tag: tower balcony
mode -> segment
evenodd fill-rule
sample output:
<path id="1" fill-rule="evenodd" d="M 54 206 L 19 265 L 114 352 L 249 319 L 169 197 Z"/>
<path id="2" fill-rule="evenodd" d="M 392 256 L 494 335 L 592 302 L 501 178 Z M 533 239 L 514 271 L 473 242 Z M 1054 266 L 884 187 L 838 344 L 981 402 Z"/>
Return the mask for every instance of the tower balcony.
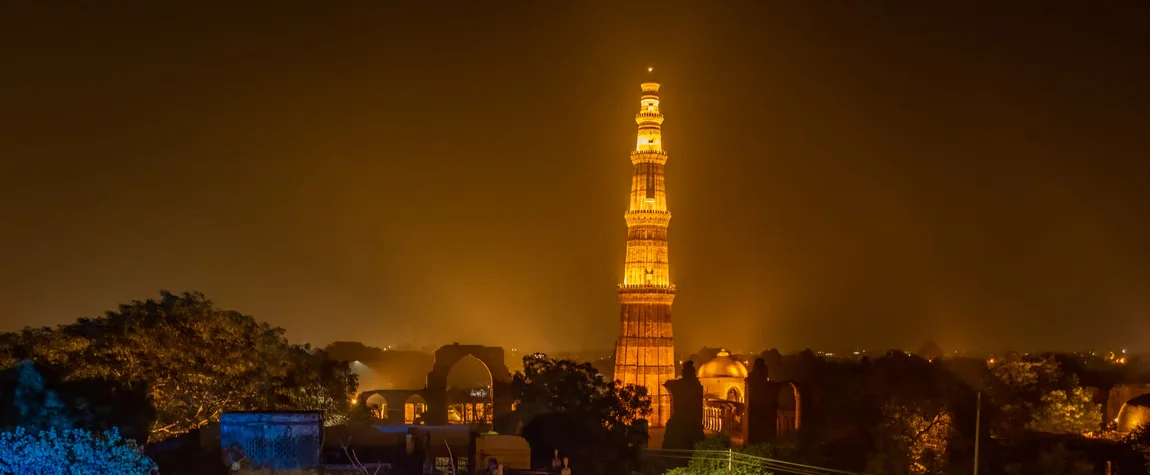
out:
<path id="1" fill-rule="evenodd" d="M 633 164 L 644 163 L 652 163 L 665 164 L 667 160 L 667 156 L 666 152 L 659 150 L 637 150 L 629 152 Z"/>
<path id="2" fill-rule="evenodd" d="M 636 210 L 626 212 L 624 217 L 629 228 L 635 226 L 654 226 L 667 227 L 671 218 L 671 213 L 667 211 L 647 210 Z"/>
<path id="3" fill-rule="evenodd" d="M 658 113 L 648 112 L 641 112 L 636 115 L 636 119 L 637 124 L 652 123 L 656 125 L 660 125 L 664 122 L 664 118 L 662 114 Z"/>
<path id="4" fill-rule="evenodd" d="M 622 304 L 672 304 L 675 296 L 675 284 L 657 285 L 645 285 L 619 284 L 617 293 Z"/>

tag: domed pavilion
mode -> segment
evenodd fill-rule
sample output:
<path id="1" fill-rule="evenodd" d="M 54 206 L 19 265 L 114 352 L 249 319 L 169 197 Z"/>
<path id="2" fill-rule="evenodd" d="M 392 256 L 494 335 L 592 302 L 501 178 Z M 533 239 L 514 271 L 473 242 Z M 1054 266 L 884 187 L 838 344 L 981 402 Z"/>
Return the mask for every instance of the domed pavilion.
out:
<path id="1" fill-rule="evenodd" d="M 734 359 L 726 349 L 721 349 L 716 357 L 700 366 L 697 372 L 698 379 L 703 387 L 704 399 L 704 430 L 709 433 L 726 433 L 734 436 L 742 433 L 742 427 L 745 411 L 746 379 L 748 375 L 748 370 L 745 364 Z"/>

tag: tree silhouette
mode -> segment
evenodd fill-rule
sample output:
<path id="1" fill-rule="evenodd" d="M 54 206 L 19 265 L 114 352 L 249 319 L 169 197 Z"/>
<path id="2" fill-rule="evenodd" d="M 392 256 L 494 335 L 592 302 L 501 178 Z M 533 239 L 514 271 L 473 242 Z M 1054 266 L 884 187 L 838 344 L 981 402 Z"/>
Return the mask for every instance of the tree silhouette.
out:
<path id="1" fill-rule="evenodd" d="M 533 462 L 541 466 L 551 459 L 554 449 L 570 459 L 572 468 L 591 473 L 628 473 L 638 461 L 639 451 L 646 442 L 647 437 L 645 417 L 651 413 L 650 400 L 644 388 L 631 385 L 621 386 L 604 378 L 590 363 L 580 363 L 569 360 L 557 360 L 542 356 L 526 356 L 524 360 L 524 371 L 515 373 L 511 386 L 516 408 L 512 415 L 523 428 L 523 434 L 532 448 Z"/>
<path id="2" fill-rule="evenodd" d="M 17 427 L 22 427 L 33 432 L 52 429 L 61 430 L 67 430 L 72 428 L 74 423 L 67 413 L 66 407 L 55 391 L 46 389 L 43 379 L 32 361 L 26 360 L 18 364 L 17 371 L 17 381 L 13 392 L 12 401 L 18 412 Z"/>
<path id="3" fill-rule="evenodd" d="M 159 300 L 133 301 L 99 318 L 85 319 L 53 329 L 26 330 L 15 337 L 8 335 L 1 339 L 0 359 L 29 358 L 61 375 L 65 383 L 96 379 L 128 387 L 142 384 L 156 413 L 149 431 L 149 441 L 160 440 L 204 426 L 227 410 L 283 410 L 296 409 L 323 410 L 328 421 L 337 421 L 347 413 L 358 381 L 346 363 L 330 361 L 324 352 L 288 343 L 281 328 L 275 328 L 238 312 L 219 309 L 201 293 L 174 294 L 162 291 Z"/>

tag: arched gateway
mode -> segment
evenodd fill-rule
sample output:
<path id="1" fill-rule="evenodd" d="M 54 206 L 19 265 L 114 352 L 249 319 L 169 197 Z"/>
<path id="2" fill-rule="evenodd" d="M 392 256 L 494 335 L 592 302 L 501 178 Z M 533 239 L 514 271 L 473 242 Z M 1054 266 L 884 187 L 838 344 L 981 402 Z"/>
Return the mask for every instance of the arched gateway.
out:
<path id="1" fill-rule="evenodd" d="M 428 373 L 425 388 L 416 390 L 374 390 L 361 392 L 358 396 L 358 404 L 366 404 L 368 399 L 375 395 L 382 396 L 386 403 L 388 415 L 386 424 L 412 423 L 416 421 L 405 413 L 405 407 L 414 396 L 419 396 L 426 404 L 426 410 L 420 414 L 419 421 L 429 425 L 444 425 L 448 423 L 447 378 L 452 369 L 460 360 L 469 356 L 476 358 L 485 365 L 490 375 L 492 400 L 493 427 L 497 432 L 508 433 L 508 421 L 511 410 L 512 397 L 510 393 L 511 373 L 505 362 L 505 353 L 502 347 L 475 345 L 461 345 L 457 343 L 439 348 L 435 353 L 433 369 Z"/>

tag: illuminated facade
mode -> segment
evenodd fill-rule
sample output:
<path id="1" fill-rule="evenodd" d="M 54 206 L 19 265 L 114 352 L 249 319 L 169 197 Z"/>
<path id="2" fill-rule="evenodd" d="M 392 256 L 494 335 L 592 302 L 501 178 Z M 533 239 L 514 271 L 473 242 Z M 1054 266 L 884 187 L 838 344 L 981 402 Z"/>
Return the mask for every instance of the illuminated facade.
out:
<path id="1" fill-rule="evenodd" d="M 695 375 L 702 388 L 703 417 L 702 422 L 704 432 L 711 434 L 725 434 L 738 443 L 743 443 L 754 437 L 754 442 L 775 442 L 781 437 L 790 437 L 798 430 L 801 419 L 801 400 L 797 386 L 791 382 L 771 382 L 766 376 L 766 365 L 760 358 L 757 362 L 758 376 L 748 370 L 744 361 L 740 361 L 725 349 L 720 349 L 716 357 L 700 366 Z M 754 407 L 759 417 L 751 417 L 750 411 Z M 758 424 L 757 430 L 752 431 L 751 424 Z M 752 388 L 757 388 L 757 393 L 752 394 Z M 769 424 L 775 427 L 764 427 Z"/>
<path id="2" fill-rule="evenodd" d="M 749 373 L 744 364 L 732 358 L 726 349 L 721 349 L 716 357 L 699 368 L 697 376 L 704 391 L 704 431 L 708 433 L 726 433 L 734 438 L 741 440 L 745 410 L 746 379 Z"/>
<path id="3" fill-rule="evenodd" d="M 645 387 L 652 401 L 651 427 L 663 427 L 671 414 L 670 396 L 664 384 L 675 377 L 675 368 L 671 310 L 676 288 L 670 281 L 667 232 L 671 215 L 667 207 L 664 179 L 664 168 L 667 156 L 662 147 L 661 126 L 664 119 L 659 108 L 659 83 L 642 83 L 641 109 L 636 116 L 638 127 L 636 148 L 630 154 L 633 170 L 628 211 L 625 215 L 628 231 L 623 283 L 618 286 L 618 293 L 621 303 L 620 324 L 615 355 L 615 380 Z"/>

